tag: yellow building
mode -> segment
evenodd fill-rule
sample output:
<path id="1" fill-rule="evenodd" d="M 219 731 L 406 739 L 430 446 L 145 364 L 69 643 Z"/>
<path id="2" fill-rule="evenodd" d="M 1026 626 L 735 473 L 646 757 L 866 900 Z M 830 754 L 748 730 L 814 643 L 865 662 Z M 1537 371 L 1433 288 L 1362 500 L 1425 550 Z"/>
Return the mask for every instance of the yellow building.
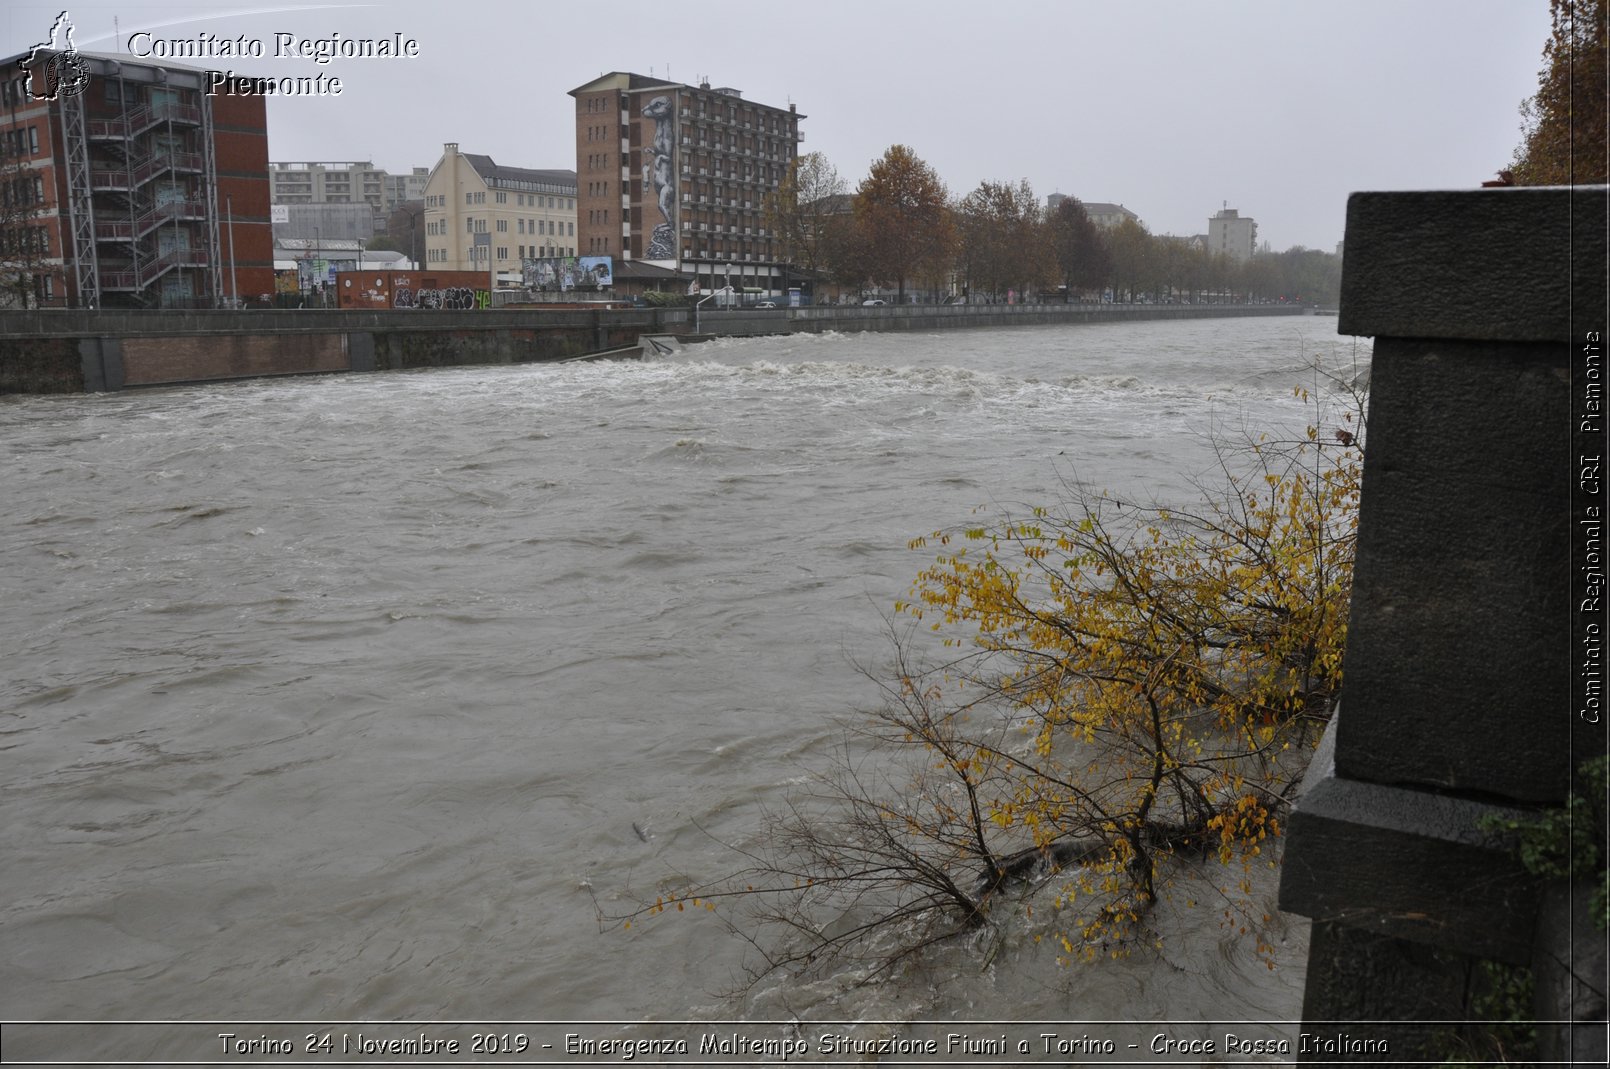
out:
<path id="1" fill-rule="evenodd" d="M 460 153 L 457 143 L 447 143 L 425 186 L 425 269 L 496 271 L 500 284 L 520 285 L 523 260 L 576 254 L 577 176 L 572 170 L 538 170 L 497 165 L 488 155 Z"/>

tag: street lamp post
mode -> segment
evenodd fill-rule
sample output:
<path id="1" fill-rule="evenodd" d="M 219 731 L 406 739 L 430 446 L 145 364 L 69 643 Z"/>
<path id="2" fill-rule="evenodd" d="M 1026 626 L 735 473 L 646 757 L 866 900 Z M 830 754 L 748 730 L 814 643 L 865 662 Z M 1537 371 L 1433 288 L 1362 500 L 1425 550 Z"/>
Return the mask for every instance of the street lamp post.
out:
<path id="1" fill-rule="evenodd" d="M 319 307 L 323 306 L 322 278 L 316 277 L 320 274 L 324 273 L 321 268 L 322 260 L 321 237 L 319 226 L 314 226 L 314 253 L 313 270 L 315 277 L 312 284 L 319 299 Z"/>
<path id="2" fill-rule="evenodd" d="M 229 245 L 230 278 L 231 284 L 231 301 L 232 307 L 239 308 L 238 286 L 236 272 L 236 264 L 233 239 L 232 194 L 226 193 L 226 208 Z"/>

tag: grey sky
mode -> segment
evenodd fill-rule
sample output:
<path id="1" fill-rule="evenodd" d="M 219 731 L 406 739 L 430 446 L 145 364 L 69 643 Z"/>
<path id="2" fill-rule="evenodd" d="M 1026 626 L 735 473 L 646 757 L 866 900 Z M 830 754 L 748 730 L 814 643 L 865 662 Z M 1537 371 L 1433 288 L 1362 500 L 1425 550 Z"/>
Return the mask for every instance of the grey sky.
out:
<path id="1" fill-rule="evenodd" d="M 123 51 L 136 31 L 193 41 L 202 33 L 262 40 L 265 58 L 182 61 L 257 75 L 337 75 L 344 82 L 341 96 L 269 101 L 270 153 L 273 160 L 370 160 L 392 171 L 434 164 L 447 140 L 515 167 L 575 167 L 571 89 L 605 71 L 624 70 L 733 87 L 767 105 L 795 103 L 806 118 L 802 151 L 823 151 L 852 187 L 890 144 L 905 143 L 934 167 L 956 197 L 985 180 L 1028 180 L 1041 198 L 1052 191 L 1127 205 L 1156 233 L 1198 234 L 1224 202 L 1259 221 L 1259 241 L 1331 249 L 1342 236 L 1346 196 L 1351 190 L 1473 187 L 1507 164 L 1519 139 L 1518 103 L 1535 90 L 1548 23 L 1546 0 L 1221 0 L 1217 2 L 1088 0 L 899 3 L 812 0 L 796 5 L 761 4 L 481 2 L 345 5 L 80 2 L 68 6 L 82 51 Z M 420 42 L 417 59 L 274 59 L 275 33 L 372 38 L 400 33 Z M 11 3 L 0 14 L 0 55 L 21 52 L 43 38 L 63 4 Z"/>

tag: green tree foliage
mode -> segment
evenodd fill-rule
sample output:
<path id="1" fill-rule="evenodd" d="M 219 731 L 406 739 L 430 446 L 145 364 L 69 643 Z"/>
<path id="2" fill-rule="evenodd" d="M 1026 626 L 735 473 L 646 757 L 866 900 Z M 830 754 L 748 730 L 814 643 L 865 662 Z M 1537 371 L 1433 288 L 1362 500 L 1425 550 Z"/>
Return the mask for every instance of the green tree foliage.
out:
<path id="1" fill-rule="evenodd" d="M 1014 184 L 985 181 L 957 205 L 958 256 L 963 280 L 969 293 L 1002 296 L 1012 289 L 1022 293 L 1037 292 L 1051 274 L 1050 252 L 1045 226 L 1037 198 L 1027 180 Z"/>
<path id="2" fill-rule="evenodd" d="M 955 245 L 955 228 L 945 187 L 935 170 L 905 145 L 893 145 L 872 166 L 868 176 L 859 186 L 855 197 L 856 255 L 865 262 L 867 277 L 875 281 L 895 284 L 903 302 L 907 281 L 937 274 L 948 268 Z"/>
<path id="3" fill-rule="evenodd" d="M 1515 183 L 1523 185 L 1559 185 L 1604 183 L 1607 175 L 1606 121 L 1610 76 L 1607 72 L 1607 0 L 1550 0 L 1552 31 L 1544 50 L 1544 60 L 1537 95 L 1522 104 L 1523 142 L 1516 152 L 1512 172 Z"/>
<path id="4" fill-rule="evenodd" d="M 1099 290 L 1107 281 L 1111 266 L 1104 237 L 1100 229 L 1090 218 L 1081 201 L 1069 196 L 1059 203 L 1048 219 L 1048 240 L 1055 265 L 1060 273 L 1067 297 L 1071 300 L 1075 293 Z"/>

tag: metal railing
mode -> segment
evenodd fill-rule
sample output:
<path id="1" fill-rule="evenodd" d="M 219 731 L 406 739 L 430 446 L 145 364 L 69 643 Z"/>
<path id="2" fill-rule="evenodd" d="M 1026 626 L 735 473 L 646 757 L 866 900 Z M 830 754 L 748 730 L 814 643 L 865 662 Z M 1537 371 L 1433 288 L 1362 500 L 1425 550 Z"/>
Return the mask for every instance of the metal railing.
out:
<path id="1" fill-rule="evenodd" d="M 170 121 L 196 125 L 202 125 L 201 111 L 198 107 L 172 102 L 161 102 L 151 105 L 144 105 L 113 119 L 93 119 L 86 122 L 87 133 L 90 138 L 128 139 L 134 137 L 160 123 Z"/>
<path id="2" fill-rule="evenodd" d="M 100 240 L 130 240 L 144 236 L 163 223 L 183 218 L 190 219 L 204 218 L 206 214 L 205 206 L 202 202 L 194 200 L 181 200 L 158 205 L 146 211 L 132 221 L 114 221 L 96 220 L 96 237 Z"/>
<path id="3" fill-rule="evenodd" d="M 102 290 L 136 291 L 143 289 L 169 270 L 182 267 L 206 267 L 211 262 L 207 250 L 187 247 L 173 249 L 135 269 L 101 272 L 100 278 Z"/>

